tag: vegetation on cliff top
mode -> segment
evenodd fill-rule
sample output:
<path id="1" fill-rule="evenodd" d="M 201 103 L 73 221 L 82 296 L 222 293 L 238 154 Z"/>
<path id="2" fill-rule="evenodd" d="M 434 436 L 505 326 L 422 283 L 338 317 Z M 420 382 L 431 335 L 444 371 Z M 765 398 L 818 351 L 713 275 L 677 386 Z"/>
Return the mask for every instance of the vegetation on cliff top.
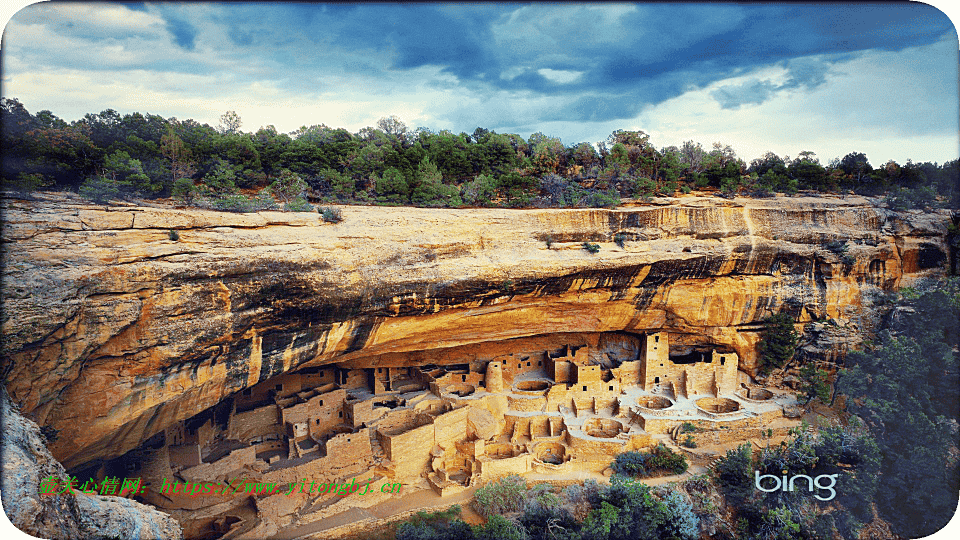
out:
<path id="1" fill-rule="evenodd" d="M 176 197 L 183 204 L 238 211 L 272 208 L 305 209 L 308 197 L 329 202 L 419 206 L 592 207 L 616 206 L 622 197 L 641 198 L 702 188 L 760 196 L 803 189 L 825 192 L 848 190 L 870 195 L 887 194 L 892 208 L 916 208 L 960 202 L 957 159 L 944 164 L 890 162 L 874 168 L 863 153 L 853 152 L 824 166 L 812 152 L 802 152 L 793 159 L 769 153 L 746 164 L 729 146 L 714 142 L 711 150 L 694 141 L 657 149 L 643 131 L 615 130 L 605 142 L 566 145 L 557 138 L 537 132 L 528 138 L 476 128 L 472 134 L 409 128 L 393 116 L 355 133 L 322 125 L 305 126 L 287 135 L 268 125 L 248 134 L 240 130 L 243 121 L 233 112 L 224 113 L 218 128 L 188 120 L 137 113 L 122 115 L 111 108 L 69 123 L 46 110 L 31 115 L 15 98 L 3 98 L 0 110 L 4 156 L 1 173 L 4 187 L 24 192 L 44 188 L 77 190 L 98 203 L 124 197 Z"/>

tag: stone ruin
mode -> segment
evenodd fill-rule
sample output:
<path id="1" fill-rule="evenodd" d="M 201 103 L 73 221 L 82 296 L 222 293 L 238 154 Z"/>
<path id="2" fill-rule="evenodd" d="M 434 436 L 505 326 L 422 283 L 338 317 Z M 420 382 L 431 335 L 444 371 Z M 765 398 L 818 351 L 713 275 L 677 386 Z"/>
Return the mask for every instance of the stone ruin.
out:
<path id="1" fill-rule="evenodd" d="M 722 423 L 726 437 L 736 437 L 739 429 L 755 429 L 783 415 L 784 402 L 767 389 L 748 386 L 749 376 L 739 371 L 737 354 L 712 349 L 671 355 L 668 333 L 657 332 L 610 346 L 610 339 L 588 344 L 559 344 L 547 350 L 501 354 L 488 360 L 475 353 L 441 364 L 355 368 L 336 366 L 311 367 L 273 377 L 237 393 L 220 404 L 162 432 L 120 460 L 127 476 L 141 476 L 154 489 L 163 478 L 228 483 L 240 476 L 281 484 L 300 481 L 341 482 L 353 477 L 432 489 L 443 497 L 509 474 L 605 471 L 618 453 L 651 447 L 665 436 L 677 438 L 679 425 L 692 424 L 709 433 Z M 184 519 L 187 537 L 250 533 L 290 524 L 294 513 L 324 517 L 347 503 L 337 496 L 295 498 L 264 495 L 218 499 L 179 497 L 150 488 L 143 499 Z"/>

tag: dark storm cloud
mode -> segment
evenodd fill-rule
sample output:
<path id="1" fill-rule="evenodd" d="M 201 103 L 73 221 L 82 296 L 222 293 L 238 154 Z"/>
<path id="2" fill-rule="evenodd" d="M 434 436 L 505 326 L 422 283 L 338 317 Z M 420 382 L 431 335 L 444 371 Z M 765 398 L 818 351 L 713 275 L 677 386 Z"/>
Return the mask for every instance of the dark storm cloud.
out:
<path id="1" fill-rule="evenodd" d="M 823 86 L 834 65 L 869 51 L 895 51 L 931 43 L 955 30 L 947 17 L 936 9 L 920 3 L 870 4 L 479 4 L 149 3 L 107 4 L 144 18 L 143 25 L 96 24 L 94 19 L 57 18 L 55 2 L 17 14 L 17 23 L 45 25 L 50 33 L 75 39 L 74 50 L 58 50 L 49 42 L 26 44 L 17 51 L 22 61 L 38 68 L 67 67 L 89 70 L 145 70 L 217 75 L 228 81 L 266 82 L 292 92 L 312 91 L 334 77 L 357 82 L 357 88 L 388 93 L 414 80 L 426 87 L 455 89 L 481 100 L 493 95 L 531 103 L 549 100 L 549 106 L 518 104 L 503 111 L 523 110 L 532 117 L 522 122 L 546 121 L 597 122 L 632 118 L 645 108 L 734 76 L 749 76 L 760 69 L 780 65 L 787 76 L 777 82 L 754 79 L 720 88 L 711 94 L 726 109 L 761 103 L 784 91 L 803 92 Z M 104 56 L 95 52 L 104 43 L 123 46 L 122 53 Z M 501 124 L 517 123 L 519 119 L 503 118 Z"/>
<path id="2" fill-rule="evenodd" d="M 186 50 L 193 50 L 195 46 L 195 40 L 199 31 L 186 18 L 168 9 L 162 9 L 161 14 L 166 23 L 166 29 L 173 35 L 175 43 L 180 47 Z"/>

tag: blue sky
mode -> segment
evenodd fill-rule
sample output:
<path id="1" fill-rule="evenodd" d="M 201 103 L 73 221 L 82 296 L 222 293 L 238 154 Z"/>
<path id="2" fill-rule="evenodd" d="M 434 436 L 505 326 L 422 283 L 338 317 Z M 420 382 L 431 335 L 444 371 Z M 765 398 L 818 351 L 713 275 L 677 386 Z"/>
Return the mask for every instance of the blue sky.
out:
<path id="1" fill-rule="evenodd" d="M 865 152 L 875 166 L 889 159 L 942 162 L 960 156 L 957 33 L 949 18 L 937 9 L 920 3 L 848 4 L 498 4 L 132 3 L 52 2 L 29 5 L 14 14 L 3 33 L 3 96 L 18 98 L 32 113 L 46 108 L 69 121 L 110 107 L 124 113 L 138 111 L 216 124 L 223 111 L 237 110 L 247 132 L 269 124 L 284 132 L 319 123 L 355 131 L 393 113 L 409 126 L 472 132 L 476 126 L 527 136 L 537 131 L 560 137 L 565 144 L 602 141 L 615 129 L 644 129 L 656 146 L 678 145 L 687 140 L 729 143 L 747 161 L 768 151 L 791 156 L 812 149 L 824 163 L 853 151 Z"/>

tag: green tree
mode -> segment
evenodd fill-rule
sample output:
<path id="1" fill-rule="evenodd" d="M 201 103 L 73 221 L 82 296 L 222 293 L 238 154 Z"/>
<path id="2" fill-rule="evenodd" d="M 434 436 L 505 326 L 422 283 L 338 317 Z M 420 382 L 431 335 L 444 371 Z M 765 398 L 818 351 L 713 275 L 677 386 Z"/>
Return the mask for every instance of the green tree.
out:
<path id="1" fill-rule="evenodd" d="M 780 313 L 762 320 L 766 327 L 761 335 L 759 352 L 761 356 L 760 361 L 761 371 L 768 372 L 773 369 L 783 367 L 793 356 L 799 340 L 799 335 L 794 326 L 793 318 L 785 313 Z"/>
<path id="2" fill-rule="evenodd" d="M 824 369 L 819 368 L 812 362 L 806 362 L 800 368 L 799 373 L 801 381 L 800 391 L 805 394 L 806 402 L 817 399 L 824 403 L 828 402 L 830 398 L 830 386 L 827 373 Z"/>
<path id="3" fill-rule="evenodd" d="M 404 202 L 408 200 L 409 192 L 409 186 L 401 171 L 394 167 L 390 167 L 384 171 L 383 175 L 376 180 L 376 191 L 384 200 L 392 202 Z"/>
<path id="4" fill-rule="evenodd" d="M 960 339 L 960 279 L 953 278 L 928 284 L 919 290 L 902 291 L 873 349 L 848 353 L 846 364 L 836 383 L 838 393 L 845 395 L 848 410 L 861 418 L 876 442 L 881 457 L 875 501 L 880 514 L 898 535 L 913 537 L 929 535 L 947 523 L 956 509 L 960 476 L 957 461 L 950 457 L 956 442 L 952 427 L 959 419 L 956 390 L 960 385 L 956 348 Z M 856 479 L 855 486 L 863 484 L 863 479 Z"/>
<path id="5" fill-rule="evenodd" d="M 287 169 L 283 169 L 276 180 L 270 186 L 270 192 L 276 199 L 282 203 L 289 203 L 296 199 L 303 199 L 308 189 L 306 184 L 300 176 Z"/>
<path id="6" fill-rule="evenodd" d="M 465 203 L 469 205 L 484 206 L 488 206 L 492 204 L 492 199 L 496 196 L 497 186 L 497 181 L 490 175 L 481 174 L 463 187 L 462 196 Z"/>
<path id="7" fill-rule="evenodd" d="M 234 111 L 226 111 L 220 118 L 219 130 L 221 134 L 227 135 L 240 133 L 240 128 L 242 124 L 240 116 Z"/>

